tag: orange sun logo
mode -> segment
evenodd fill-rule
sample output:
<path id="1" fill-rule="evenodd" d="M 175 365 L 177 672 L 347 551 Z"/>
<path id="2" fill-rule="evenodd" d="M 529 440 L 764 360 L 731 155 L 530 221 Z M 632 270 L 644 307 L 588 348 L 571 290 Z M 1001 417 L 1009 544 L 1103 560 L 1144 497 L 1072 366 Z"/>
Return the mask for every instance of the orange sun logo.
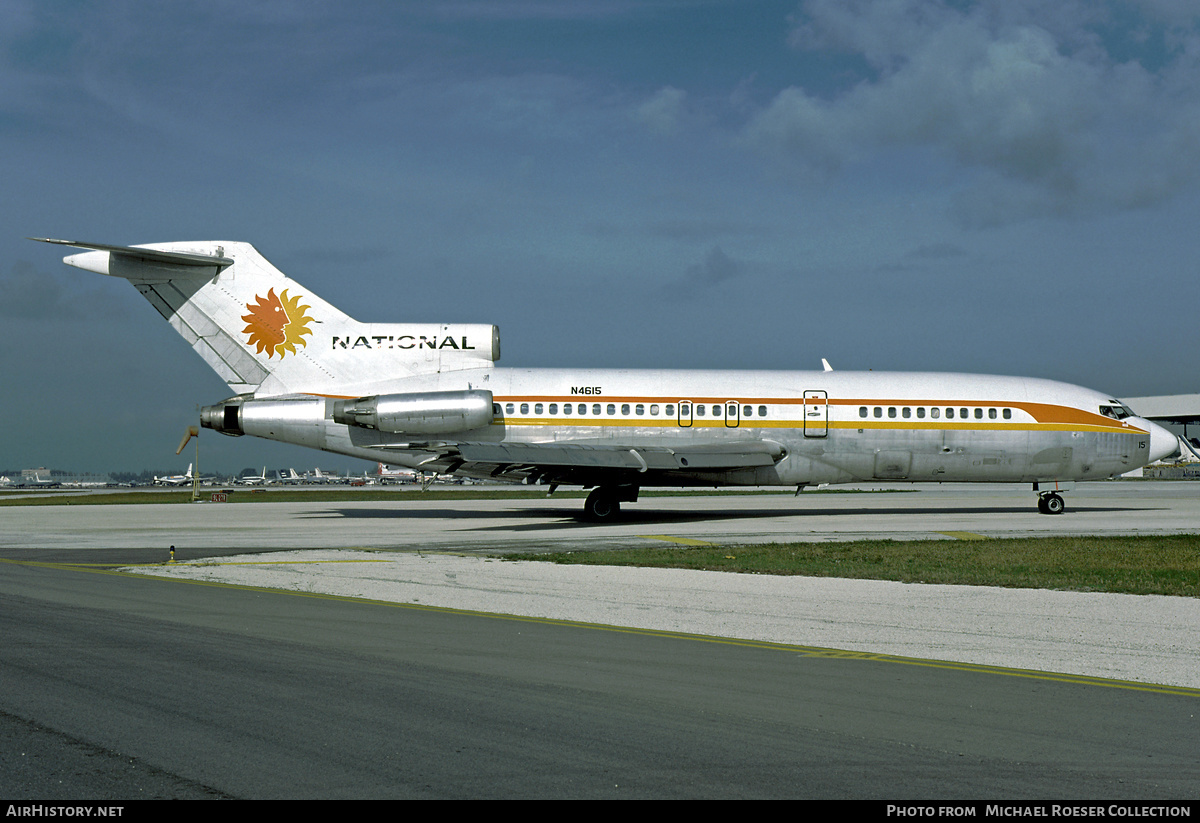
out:
<path id="1" fill-rule="evenodd" d="M 312 333 L 307 324 L 314 319 L 304 313 L 310 306 L 299 304 L 300 296 L 289 298 L 286 289 L 277 297 L 272 287 L 266 297 L 256 294 L 256 302 L 245 304 L 249 314 L 242 316 L 247 325 L 243 332 L 249 334 L 247 345 L 257 346 L 257 352 L 261 354 L 265 350 L 271 359 L 277 352 L 282 358 L 287 351 L 295 354 L 297 345 L 304 347 L 308 343 L 302 337 Z"/>

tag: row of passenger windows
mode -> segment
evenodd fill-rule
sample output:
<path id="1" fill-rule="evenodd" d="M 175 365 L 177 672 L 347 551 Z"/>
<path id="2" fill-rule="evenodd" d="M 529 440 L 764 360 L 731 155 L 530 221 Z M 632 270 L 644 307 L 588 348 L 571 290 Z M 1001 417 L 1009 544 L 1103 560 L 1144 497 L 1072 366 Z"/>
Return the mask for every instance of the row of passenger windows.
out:
<path id="1" fill-rule="evenodd" d="M 998 409 L 993 407 L 985 409 L 981 408 L 962 408 L 944 407 L 944 415 L 946 419 L 984 419 L 985 413 L 988 419 L 994 420 L 1001 416 L 1006 420 L 1012 419 L 1012 411 L 1008 408 Z M 914 408 L 908 407 L 886 407 L 886 416 L 893 419 L 899 417 L 907 419 L 913 417 Z M 869 411 L 868 407 L 864 406 L 859 408 L 859 418 L 866 418 L 871 414 L 875 418 L 882 418 L 885 413 L 885 407 L 873 407 L 873 411 Z M 939 419 L 943 413 L 943 409 L 938 407 L 928 408 L 928 416 L 933 419 Z M 927 409 L 923 407 L 915 407 L 915 418 L 924 419 L 927 415 Z"/>
<path id="2" fill-rule="evenodd" d="M 688 408 L 694 408 L 695 415 L 701 417 L 706 416 L 706 407 L 703 403 L 689 407 L 689 404 L 684 403 L 679 405 L 681 414 L 685 416 L 691 414 Z M 714 404 L 710 407 L 712 417 L 720 418 L 725 415 L 726 407 L 719 404 Z M 741 418 L 751 418 L 755 416 L 755 407 L 749 405 L 741 406 Z M 738 414 L 737 404 L 731 402 L 728 407 L 728 415 L 735 418 Z M 767 406 L 760 404 L 757 408 L 757 417 L 767 417 Z"/>
<path id="3" fill-rule="evenodd" d="M 660 409 L 663 416 L 674 417 L 676 412 L 676 404 L 666 404 L 662 407 L 658 404 L 620 404 L 620 415 L 627 416 L 631 414 L 638 416 L 660 416 Z M 693 414 L 702 417 L 710 413 L 714 417 L 719 418 L 725 415 L 725 407 L 720 404 L 713 404 L 709 407 L 704 404 L 680 404 L 680 413 L 685 416 Z M 519 403 L 520 414 L 528 415 L 532 407 L 532 413 L 536 415 L 558 415 L 560 407 L 557 403 L 544 404 L 540 403 Z M 585 403 L 566 403 L 561 405 L 561 414 L 566 415 L 588 416 L 589 412 L 589 405 Z M 617 415 L 617 404 L 603 404 L 595 403 L 590 405 L 590 415 L 597 416 L 605 413 L 610 416 Z M 755 417 L 755 407 L 747 405 L 741 407 L 741 417 L 746 418 Z M 504 414 L 511 415 L 516 414 L 517 404 L 509 402 L 504 407 Z M 767 407 L 760 404 L 757 408 L 757 417 L 767 416 Z M 494 404 L 493 412 L 496 417 L 501 415 L 501 404 Z M 730 406 L 730 416 L 736 416 L 738 412 L 737 406 Z M 705 410 L 711 408 L 711 413 Z"/>

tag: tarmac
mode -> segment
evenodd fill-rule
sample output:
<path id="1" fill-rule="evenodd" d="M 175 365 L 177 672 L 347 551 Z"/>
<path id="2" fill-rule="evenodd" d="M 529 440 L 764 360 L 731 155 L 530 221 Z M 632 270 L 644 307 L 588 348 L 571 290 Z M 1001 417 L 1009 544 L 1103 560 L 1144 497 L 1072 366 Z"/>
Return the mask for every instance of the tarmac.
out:
<path id="1" fill-rule="evenodd" d="M 1189 598 L 917 584 L 878 581 L 738 574 L 705 571 L 553 564 L 545 562 L 431 554 L 341 550 L 282 552 L 128 569 L 136 573 L 439 608 L 622 627 L 652 632 L 679 633 L 792 645 L 828 653 L 835 650 L 1141 682 L 1200 689 L 1200 600 Z"/>
<path id="2" fill-rule="evenodd" d="M 831 541 L 864 538 L 972 539 L 1063 534 L 1200 534 L 1200 486 L 1190 482 L 1126 482 L 1079 484 L 1062 516 L 1040 515 L 1025 486 L 870 485 L 835 494 L 747 495 L 733 490 L 709 496 L 645 497 L 623 509 L 623 522 L 598 526 L 580 519 L 581 500 L 561 497 L 513 500 L 429 499 L 414 489 L 411 499 L 347 502 L 13 507 L 0 518 L 0 548 L 58 549 L 65 555 L 87 548 L 155 550 L 154 562 L 166 561 L 172 545 L 192 559 L 210 552 L 214 557 L 192 564 L 136 568 L 141 573 L 433 607 L 702 635 L 1200 688 L 1200 601 L 1195 599 L 663 570 L 554 565 L 540 562 L 505 562 L 476 555 L 535 553 L 548 550 L 591 551 L 659 543 L 730 545 L 775 541 Z"/>
<path id="3" fill-rule="evenodd" d="M 1053 516 L 1039 514 L 1028 485 L 867 484 L 794 494 L 747 494 L 735 488 L 704 496 L 644 496 L 635 504 L 623 504 L 621 522 L 596 526 L 581 519 L 583 500 L 560 496 L 516 500 L 430 499 L 411 486 L 411 499 L 350 502 L 210 503 L 180 505 L 29 506 L 6 508 L 0 518 L 0 547 L 83 549 L 112 547 L 211 550 L 362 548 L 480 553 L 600 550 L 644 543 L 647 539 L 696 540 L 720 544 L 867 539 L 959 539 L 972 536 L 999 537 L 1200 533 L 1200 484 L 1188 481 L 1114 481 L 1081 484 L 1066 497 L 1067 512 Z M 231 497 L 254 495 L 254 491 L 238 490 Z"/>

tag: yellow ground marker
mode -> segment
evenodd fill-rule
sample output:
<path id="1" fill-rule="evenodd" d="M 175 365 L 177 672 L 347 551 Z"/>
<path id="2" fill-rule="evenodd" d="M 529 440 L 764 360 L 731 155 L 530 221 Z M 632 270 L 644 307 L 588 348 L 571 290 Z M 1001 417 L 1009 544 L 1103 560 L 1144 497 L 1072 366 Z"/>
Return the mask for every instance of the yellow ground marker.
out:
<path id="1" fill-rule="evenodd" d="M 687 538 L 664 535 L 640 535 L 639 537 L 646 539 L 659 540 L 683 545 L 700 546 L 713 546 L 717 544 L 696 539 Z"/>

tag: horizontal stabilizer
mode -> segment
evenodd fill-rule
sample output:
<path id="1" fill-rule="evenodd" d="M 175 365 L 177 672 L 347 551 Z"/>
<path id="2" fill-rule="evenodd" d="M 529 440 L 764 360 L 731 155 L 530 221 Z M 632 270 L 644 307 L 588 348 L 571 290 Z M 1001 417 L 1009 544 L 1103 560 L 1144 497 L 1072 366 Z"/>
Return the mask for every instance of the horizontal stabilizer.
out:
<path id="1" fill-rule="evenodd" d="M 233 259 L 220 255 L 216 256 L 200 254 L 161 250 L 150 248 L 131 246 L 120 246 L 47 238 L 27 238 L 40 242 L 77 248 L 105 252 L 141 262 L 187 266 L 216 267 L 223 268 L 234 263 Z"/>

